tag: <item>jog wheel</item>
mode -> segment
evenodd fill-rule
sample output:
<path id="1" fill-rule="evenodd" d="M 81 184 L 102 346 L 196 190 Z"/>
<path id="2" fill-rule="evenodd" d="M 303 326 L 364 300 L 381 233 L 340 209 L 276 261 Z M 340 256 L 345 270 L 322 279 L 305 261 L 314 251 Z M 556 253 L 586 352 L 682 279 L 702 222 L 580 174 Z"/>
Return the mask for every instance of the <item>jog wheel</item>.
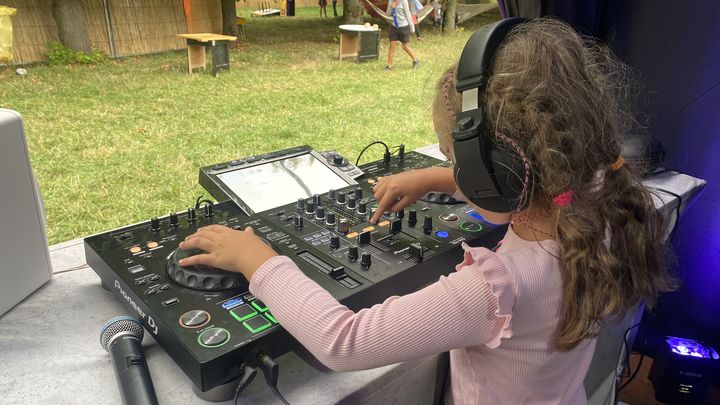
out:
<path id="1" fill-rule="evenodd" d="M 185 250 L 178 248 L 169 257 L 167 263 L 167 272 L 169 277 L 178 284 L 184 287 L 196 290 L 205 291 L 217 291 L 247 288 L 248 282 L 242 274 L 222 270 L 214 267 L 201 265 L 185 267 L 178 264 L 178 261 L 184 258 L 204 253 L 204 251 L 195 249 Z"/>

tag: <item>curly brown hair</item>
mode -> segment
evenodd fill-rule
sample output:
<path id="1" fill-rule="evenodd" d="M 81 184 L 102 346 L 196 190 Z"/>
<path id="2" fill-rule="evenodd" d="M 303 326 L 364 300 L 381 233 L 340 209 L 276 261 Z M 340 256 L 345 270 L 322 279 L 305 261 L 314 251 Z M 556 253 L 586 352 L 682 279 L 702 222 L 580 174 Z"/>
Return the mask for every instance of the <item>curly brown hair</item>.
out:
<path id="1" fill-rule="evenodd" d="M 530 161 L 532 176 L 531 188 L 528 192 L 532 210 L 553 219 L 555 240 L 559 246 L 563 301 L 554 342 L 557 350 L 571 350 L 583 340 L 596 334 L 596 326 L 612 316 L 623 314 L 641 299 L 652 307 L 659 293 L 676 288 L 678 282 L 667 272 L 664 220 L 655 207 L 652 196 L 627 166 L 614 170 L 607 170 L 621 155 L 620 139 L 638 127 L 629 106 L 629 69 L 615 58 L 609 49 L 588 38 L 582 37 L 566 24 L 552 19 L 537 19 L 513 28 L 496 54 L 485 97 L 487 122 L 494 123 L 496 133 L 503 134 L 516 142 Z M 447 71 L 440 83 L 433 105 L 435 126 L 439 136 L 449 136 L 455 125 L 455 114 L 460 111 L 460 95 L 455 89 L 456 65 Z M 569 190 L 574 193 L 571 204 L 561 207 L 552 205 L 552 198 Z"/>

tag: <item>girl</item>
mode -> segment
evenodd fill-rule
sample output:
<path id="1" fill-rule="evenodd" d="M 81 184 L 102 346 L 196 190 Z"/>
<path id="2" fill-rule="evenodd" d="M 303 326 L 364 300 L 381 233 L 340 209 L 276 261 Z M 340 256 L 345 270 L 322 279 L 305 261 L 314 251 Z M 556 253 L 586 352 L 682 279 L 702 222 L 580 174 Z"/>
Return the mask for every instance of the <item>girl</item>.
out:
<path id="1" fill-rule="evenodd" d="M 473 207 L 493 223 L 510 222 L 504 241 L 496 251 L 465 246 L 465 257 L 452 274 L 421 290 L 353 313 L 305 276 L 289 258 L 278 255 L 248 229 L 243 232 L 217 226 L 203 228 L 180 244 L 182 249 L 201 248 L 209 253 L 186 258 L 182 265 L 205 264 L 243 273 L 250 282 L 250 291 L 267 304 L 280 323 L 322 362 L 334 370 L 366 369 L 450 350 L 451 376 L 447 400 L 457 404 L 582 404 L 587 402 L 582 383 L 593 355 L 597 326 L 610 315 L 620 314 L 642 298 L 652 304 L 658 293 L 674 287 L 663 266 L 662 221 L 647 191 L 623 164 L 618 139 L 624 134 L 625 114 L 618 95 L 624 87 L 618 84 L 620 68 L 607 51 L 584 41 L 567 25 L 553 20 L 538 20 L 515 27 L 497 52 L 487 87 L 486 112 L 494 127 L 498 143 L 522 157 L 533 182 L 523 181 L 528 202 L 511 213 L 497 213 Z M 450 168 L 427 168 L 380 179 L 374 193 L 380 207 L 372 219 L 376 222 L 384 210 L 397 211 L 431 190 L 455 193 L 457 189 Z M 441 79 L 433 106 L 434 124 L 442 152 L 454 162 L 452 131 L 460 105 L 453 67 Z"/>

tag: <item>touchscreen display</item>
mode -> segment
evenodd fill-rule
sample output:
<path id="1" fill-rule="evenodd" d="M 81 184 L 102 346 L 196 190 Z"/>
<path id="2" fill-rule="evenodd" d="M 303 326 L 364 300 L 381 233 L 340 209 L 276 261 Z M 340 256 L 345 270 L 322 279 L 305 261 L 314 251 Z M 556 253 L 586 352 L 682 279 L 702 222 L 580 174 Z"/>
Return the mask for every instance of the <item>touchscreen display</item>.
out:
<path id="1" fill-rule="evenodd" d="M 338 189 L 350 185 L 310 153 L 289 158 L 218 174 L 217 177 L 254 212 L 260 212 L 293 202 L 300 198 L 308 198 L 316 194 L 322 194 L 331 189 Z"/>

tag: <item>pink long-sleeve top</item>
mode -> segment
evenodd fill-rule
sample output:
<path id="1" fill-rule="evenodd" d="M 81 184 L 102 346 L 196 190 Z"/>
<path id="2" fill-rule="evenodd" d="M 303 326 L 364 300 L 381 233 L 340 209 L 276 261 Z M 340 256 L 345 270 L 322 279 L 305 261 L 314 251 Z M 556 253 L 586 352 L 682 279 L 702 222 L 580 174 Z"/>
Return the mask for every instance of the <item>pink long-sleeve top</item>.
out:
<path id="1" fill-rule="evenodd" d="M 327 292 L 303 274 L 287 256 L 272 257 L 256 271 L 250 282 L 250 291 L 267 305 L 281 325 L 325 365 L 336 371 L 348 371 L 372 368 L 450 351 L 452 400 L 454 404 L 583 404 L 587 402 L 583 382 L 593 355 L 596 339 L 588 339 L 571 351 L 560 352 L 552 350 L 552 337 L 558 322 L 561 302 L 561 282 L 556 243 L 550 240 L 541 242 L 522 240 L 510 227 L 501 246 L 494 252 L 487 249 L 464 246 L 464 259 L 451 274 L 412 294 L 391 297 L 380 304 L 355 312 L 342 305 Z"/>

